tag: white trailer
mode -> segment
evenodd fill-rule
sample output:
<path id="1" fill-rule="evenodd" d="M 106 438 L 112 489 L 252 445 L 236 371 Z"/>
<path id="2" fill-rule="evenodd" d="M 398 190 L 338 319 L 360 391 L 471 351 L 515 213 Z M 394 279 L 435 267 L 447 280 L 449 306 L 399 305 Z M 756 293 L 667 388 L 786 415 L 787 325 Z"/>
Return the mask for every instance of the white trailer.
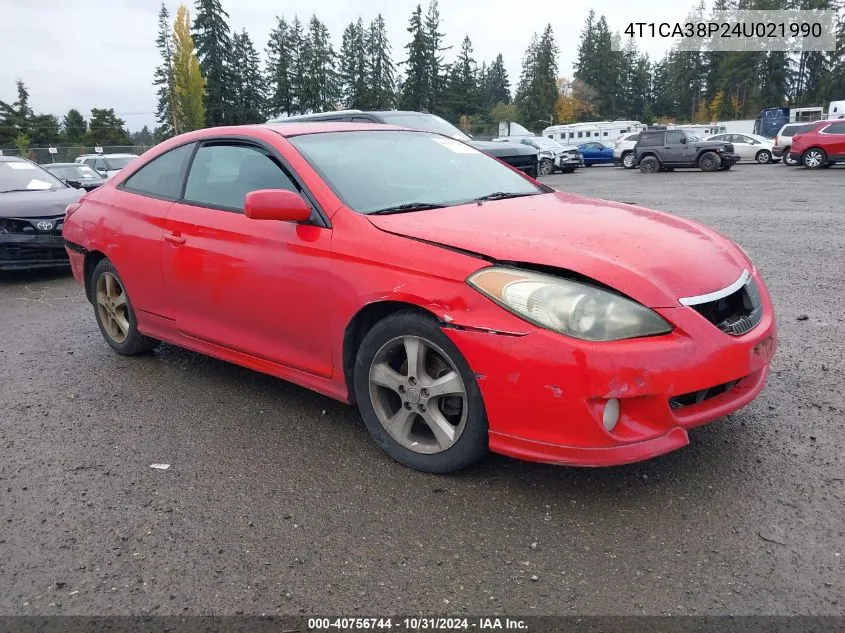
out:
<path id="1" fill-rule="evenodd" d="M 552 139 L 566 145 L 576 145 L 590 141 L 598 141 L 612 144 L 619 136 L 643 130 L 648 127 L 639 121 L 621 121 L 602 121 L 550 126 L 543 130 L 542 136 Z"/>

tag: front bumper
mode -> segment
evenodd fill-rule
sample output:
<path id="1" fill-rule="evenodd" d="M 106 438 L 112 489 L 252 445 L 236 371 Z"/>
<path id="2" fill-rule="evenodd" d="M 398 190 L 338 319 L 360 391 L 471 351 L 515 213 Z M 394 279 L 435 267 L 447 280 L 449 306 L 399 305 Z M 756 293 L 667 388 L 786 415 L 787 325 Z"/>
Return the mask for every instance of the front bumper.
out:
<path id="1" fill-rule="evenodd" d="M 0 234 L 0 271 L 24 270 L 64 266 L 68 266 L 69 262 L 62 237 L 58 228 L 59 234 L 32 234 L 4 233 Z"/>
<path id="2" fill-rule="evenodd" d="M 689 443 L 688 430 L 724 416 L 750 403 L 762 391 L 777 344 L 776 326 L 768 293 L 757 275 L 764 313 L 759 325 L 741 337 L 725 334 L 690 307 L 660 308 L 656 311 L 675 326 L 674 332 L 663 336 L 604 343 L 579 342 L 536 327 L 523 337 L 449 328 L 445 330 L 464 354 L 477 377 L 488 416 L 490 450 L 517 458 L 556 464 L 587 466 L 605 466 L 636 462 L 681 448 Z M 612 432 L 605 430 L 601 420 L 604 403 L 612 397 L 620 403 L 620 420 Z"/>
<path id="3" fill-rule="evenodd" d="M 558 169 L 565 170 L 573 169 L 584 166 L 583 159 L 579 156 L 575 156 L 571 154 L 562 154 L 555 157 L 555 165 Z"/>

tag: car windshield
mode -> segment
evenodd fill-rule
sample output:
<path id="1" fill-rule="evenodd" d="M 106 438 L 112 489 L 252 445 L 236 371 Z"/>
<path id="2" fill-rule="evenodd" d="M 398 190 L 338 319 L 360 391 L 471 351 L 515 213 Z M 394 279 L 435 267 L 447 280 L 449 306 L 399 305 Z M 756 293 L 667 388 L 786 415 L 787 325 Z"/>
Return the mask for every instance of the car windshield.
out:
<path id="1" fill-rule="evenodd" d="M 98 179 L 101 177 L 95 171 L 88 166 L 83 164 L 73 164 L 75 165 L 46 166 L 45 169 L 59 178 L 67 180 L 78 179 Z"/>
<path id="2" fill-rule="evenodd" d="M 0 193 L 15 191 L 32 191 L 59 189 L 67 187 L 61 181 L 40 167 L 28 161 L 1 161 L 0 166 Z"/>
<path id="3" fill-rule="evenodd" d="M 471 140 L 469 136 L 464 133 L 456 127 L 438 116 L 430 114 L 426 114 L 404 113 L 398 112 L 396 113 L 384 113 L 379 115 L 385 123 L 393 125 L 432 132 L 445 135 L 459 140 L 466 141 Z"/>
<path id="4" fill-rule="evenodd" d="M 126 166 L 134 160 L 137 156 L 109 156 L 105 158 L 109 170 L 117 170 L 121 169 Z"/>
<path id="5" fill-rule="evenodd" d="M 320 133 L 297 136 L 288 139 L 321 175 L 340 198 L 352 209 L 365 214 L 403 207 L 410 211 L 412 207 L 453 206 L 467 203 L 486 196 L 511 197 L 539 194 L 547 191 L 498 161 L 459 141 L 431 133 L 386 130 L 374 131 Z"/>

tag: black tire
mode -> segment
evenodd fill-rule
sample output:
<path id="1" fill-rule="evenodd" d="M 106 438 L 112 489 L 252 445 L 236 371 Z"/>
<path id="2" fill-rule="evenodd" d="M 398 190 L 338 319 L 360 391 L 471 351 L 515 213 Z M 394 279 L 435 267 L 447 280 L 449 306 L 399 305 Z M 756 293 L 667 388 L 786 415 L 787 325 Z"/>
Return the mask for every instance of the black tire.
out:
<path id="1" fill-rule="evenodd" d="M 704 152 L 699 158 L 698 165 L 701 170 L 707 172 L 715 172 L 719 170 L 721 166 L 721 159 L 715 152 Z"/>
<path id="2" fill-rule="evenodd" d="M 756 162 L 760 164 L 768 164 L 772 162 L 772 155 L 770 151 L 766 150 L 761 150 L 757 152 L 755 158 Z"/>
<path id="3" fill-rule="evenodd" d="M 646 156 L 640 160 L 639 165 L 640 172 L 644 174 L 648 174 L 657 173 L 660 169 L 660 163 L 656 157 L 652 156 Z"/>
<path id="4" fill-rule="evenodd" d="M 796 166 L 800 163 L 789 156 L 791 149 L 789 146 L 784 149 L 783 160 L 783 164 L 786 166 Z"/>
<path id="5" fill-rule="evenodd" d="M 823 149 L 816 147 L 812 147 L 804 152 L 801 159 L 802 164 L 809 169 L 817 169 L 822 167 L 828 161 L 826 153 Z"/>
<path id="6" fill-rule="evenodd" d="M 449 473 L 465 468 L 483 457 L 488 451 L 488 425 L 483 399 L 474 374 L 458 348 L 442 331 L 434 319 L 413 311 L 402 311 L 389 316 L 376 324 L 367 334 L 361 344 L 356 357 L 353 381 L 358 407 L 368 430 L 381 448 L 398 462 L 417 470 L 433 473 Z M 463 430 L 451 446 L 440 452 L 425 454 L 413 451 L 403 446 L 390 435 L 379 420 L 371 395 L 370 386 L 370 369 L 379 351 L 393 340 L 403 337 L 417 337 L 435 344 L 455 367 L 463 382 L 466 392 L 465 402 L 467 415 Z"/>
<path id="7" fill-rule="evenodd" d="M 550 159 L 545 158 L 540 161 L 538 168 L 538 174 L 544 176 L 552 174 L 554 170 L 554 162 Z"/>
<path id="8" fill-rule="evenodd" d="M 566 174 L 570 174 L 575 172 L 576 168 L 574 167 L 569 166 L 561 168 L 561 171 Z"/>
<path id="9" fill-rule="evenodd" d="M 627 151 L 622 154 L 621 161 L 623 168 L 628 169 L 633 169 L 635 166 L 635 157 L 633 151 Z"/>
<path id="10" fill-rule="evenodd" d="M 149 352 L 159 345 L 160 341 L 143 335 L 138 331 L 136 318 L 129 298 L 119 274 L 115 268 L 109 260 L 103 259 L 97 265 L 92 273 L 90 285 L 91 299 L 95 312 L 95 316 L 102 335 L 106 342 L 118 353 L 122 355 L 131 356 Z M 125 318 L 128 323 L 128 330 L 124 339 L 118 339 L 111 333 L 106 325 L 104 313 L 98 304 L 97 291 L 101 278 L 105 279 L 106 274 L 112 276 L 119 284 L 125 297 Z"/>

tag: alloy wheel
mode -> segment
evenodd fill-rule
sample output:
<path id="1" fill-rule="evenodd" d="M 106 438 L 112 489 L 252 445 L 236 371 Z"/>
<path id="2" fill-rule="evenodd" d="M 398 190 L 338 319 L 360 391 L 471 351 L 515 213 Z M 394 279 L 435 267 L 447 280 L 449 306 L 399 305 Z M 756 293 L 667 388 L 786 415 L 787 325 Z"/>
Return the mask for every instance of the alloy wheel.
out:
<path id="1" fill-rule="evenodd" d="M 823 163 L 824 159 L 822 153 L 818 150 L 810 150 L 804 155 L 803 160 L 805 166 L 809 168 L 814 168 L 819 167 Z"/>
<path id="2" fill-rule="evenodd" d="M 466 425 L 468 409 L 467 392 L 459 371 L 443 350 L 425 338 L 408 335 L 392 339 L 383 345 L 374 357 L 369 370 L 369 394 L 377 418 L 389 435 L 404 448 L 417 453 L 428 454 L 440 453 L 452 447 L 460 437 Z"/>
<path id="3" fill-rule="evenodd" d="M 623 168 L 629 169 L 633 168 L 634 164 L 634 157 L 633 153 L 627 153 L 622 160 Z"/>
<path id="4" fill-rule="evenodd" d="M 554 166 L 551 160 L 547 159 L 542 159 L 539 164 L 539 174 L 544 176 L 549 175 L 553 172 Z"/>
<path id="5" fill-rule="evenodd" d="M 771 154 L 766 151 L 760 151 L 757 155 L 756 159 L 758 163 L 763 164 L 768 164 L 771 160 Z"/>
<path id="6" fill-rule="evenodd" d="M 123 343 L 128 337 L 130 328 L 129 321 L 127 296 L 118 279 L 110 272 L 105 272 L 98 277 L 95 292 L 96 303 L 99 317 L 104 329 L 109 337 L 117 344 Z"/>

